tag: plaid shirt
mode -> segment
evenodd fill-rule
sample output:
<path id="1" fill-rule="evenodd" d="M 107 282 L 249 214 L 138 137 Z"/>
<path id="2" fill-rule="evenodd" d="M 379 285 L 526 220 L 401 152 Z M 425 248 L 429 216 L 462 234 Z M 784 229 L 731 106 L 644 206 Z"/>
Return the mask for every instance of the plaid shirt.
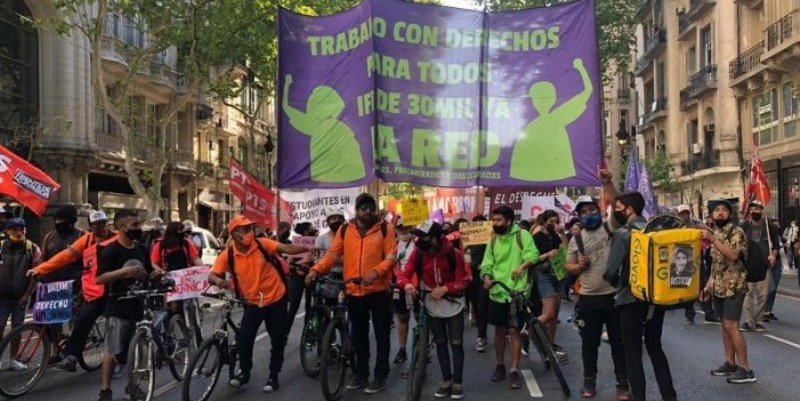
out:
<path id="1" fill-rule="evenodd" d="M 747 290 L 746 275 L 746 268 L 743 261 L 747 258 L 748 246 L 744 231 L 739 227 L 731 223 L 722 228 L 714 228 L 713 233 L 715 237 L 727 246 L 732 248 L 740 252 L 742 256 L 735 261 L 728 260 L 717 248 L 712 246 L 711 251 L 712 260 L 711 275 L 714 280 L 714 284 L 713 295 L 718 298 L 725 298 L 732 297 Z"/>

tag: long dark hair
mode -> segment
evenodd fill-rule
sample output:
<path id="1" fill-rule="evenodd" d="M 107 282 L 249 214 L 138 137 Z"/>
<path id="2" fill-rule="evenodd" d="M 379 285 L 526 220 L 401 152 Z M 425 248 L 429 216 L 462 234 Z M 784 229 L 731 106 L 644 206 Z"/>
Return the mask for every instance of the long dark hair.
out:
<path id="1" fill-rule="evenodd" d="M 162 244 L 162 249 L 165 250 L 180 246 L 184 240 L 184 225 L 179 222 L 170 222 L 166 227 Z"/>

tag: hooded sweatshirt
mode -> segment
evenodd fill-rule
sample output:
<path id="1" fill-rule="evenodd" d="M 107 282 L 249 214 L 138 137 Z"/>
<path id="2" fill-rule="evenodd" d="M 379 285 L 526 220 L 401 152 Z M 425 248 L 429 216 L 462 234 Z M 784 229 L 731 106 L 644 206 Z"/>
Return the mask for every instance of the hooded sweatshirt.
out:
<path id="1" fill-rule="evenodd" d="M 481 277 L 488 275 L 493 280 L 502 282 L 514 291 L 529 291 L 528 273 L 526 269 L 517 281 L 512 278 L 512 273 L 525 261 L 535 263 L 539 257 L 539 253 L 529 232 L 521 229 L 517 224 L 513 224 L 508 232 L 502 235 L 495 234 L 487 246 L 481 267 Z M 510 296 L 502 287 L 494 286 L 490 291 L 490 299 L 497 303 L 509 303 L 511 300 Z M 519 243 L 517 239 L 518 234 L 520 238 Z"/>

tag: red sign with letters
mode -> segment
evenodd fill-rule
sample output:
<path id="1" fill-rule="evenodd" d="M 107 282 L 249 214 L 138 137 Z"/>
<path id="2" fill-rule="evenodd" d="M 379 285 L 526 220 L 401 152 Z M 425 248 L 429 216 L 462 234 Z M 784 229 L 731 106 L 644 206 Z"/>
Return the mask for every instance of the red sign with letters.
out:
<path id="1" fill-rule="evenodd" d="M 8 195 L 31 210 L 39 216 L 43 214 L 49 202 L 53 199 L 61 186 L 45 173 L 3 146 L 0 146 L 0 194 Z"/>
<path id="2" fill-rule="evenodd" d="M 243 203 L 243 207 L 242 214 L 260 226 L 276 229 L 279 221 L 291 222 L 293 218 L 293 209 L 290 203 L 281 199 L 272 191 L 259 182 L 236 161 L 231 160 L 229 166 L 229 184 L 231 192 Z M 278 216 L 275 212 L 275 206 L 277 201 L 279 201 Z"/>

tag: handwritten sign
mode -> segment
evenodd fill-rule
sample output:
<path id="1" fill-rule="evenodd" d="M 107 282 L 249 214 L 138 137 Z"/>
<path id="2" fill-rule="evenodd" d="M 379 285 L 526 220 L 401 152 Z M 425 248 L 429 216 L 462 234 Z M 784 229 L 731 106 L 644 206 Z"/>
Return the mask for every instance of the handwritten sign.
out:
<path id="1" fill-rule="evenodd" d="M 209 288 L 208 278 L 210 270 L 210 266 L 197 266 L 168 272 L 166 277 L 173 280 L 175 284 L 173 292 L 167 294 L 166 301 L 168 302 L 199 298 L 205 290 Z"/>
<path id="2" fill-rule="evenodd" d="M 35 301 L 33 309 L 33 322 L 39 324 L 58 324 L 68 322 L 72 320 L 73 280 L 37 284 Z"/>
<path id="3" fill-rule="evenodd" d="M 404 225 L 409 226 L 416 226 L 429 219 L 429 211 L 427 202 L 423 199 L 419 198 L 411 198 L 403 201 L 401 204 L 401 214 L 404 220 Z"/>
<path id="4" fill-rule="evenodd" d="M 459 228 L 461 233 L 462 243 L 464 246 L 479 245 L 486 244 L 490 241 L 493 230 L 491 222 L 487 221 L 483 221 L 481 222 L 474 222 L 462 223 Z"/>

